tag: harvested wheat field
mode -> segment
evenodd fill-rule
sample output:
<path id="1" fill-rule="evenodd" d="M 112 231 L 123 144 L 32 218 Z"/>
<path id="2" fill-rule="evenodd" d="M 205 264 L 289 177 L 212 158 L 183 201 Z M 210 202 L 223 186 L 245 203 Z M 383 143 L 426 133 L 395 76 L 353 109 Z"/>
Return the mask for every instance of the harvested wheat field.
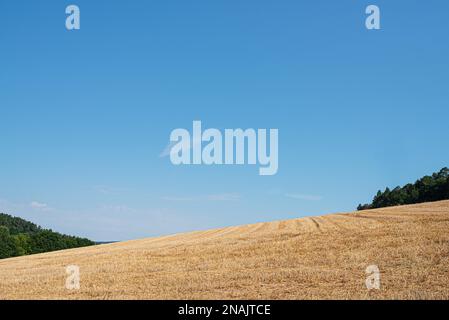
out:
<path id="1" fill-rule="evenodd" d="M 431 203 L 324 216 L 240 226 L 68 250 L 37 255 L 0 260 L 0 299 L 7 299 L 449 299 L 449 200 Z M 79 265 L 82 285 L 78 291 L 65 289 L 66 265 Z M 380 270 L 381 290 L 367 290 L 365 282 L 367 276 L 365 271 L 368 265 L 377 265 Z"/>

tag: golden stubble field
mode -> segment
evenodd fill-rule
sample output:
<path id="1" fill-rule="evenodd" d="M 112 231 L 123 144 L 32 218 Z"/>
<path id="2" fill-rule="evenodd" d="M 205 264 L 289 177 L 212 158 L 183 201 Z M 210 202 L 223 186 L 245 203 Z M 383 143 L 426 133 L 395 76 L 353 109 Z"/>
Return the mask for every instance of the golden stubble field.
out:
<path id="1" fill-rule="evenodd" d="M 440 202 L 331 215 L 232 227 L 89 247 L 23 257 L 0 260 L 0 299 L 449 299 L 449 200 Z M 366 275 L 365 270 L 368 265 L 377 265 L 380 270 L 381 290 L 367 290 L 365 283 Z M 65 286 L 67 265 L 79 265 L 81 278 L 79 290 L 68 290 Z"/>

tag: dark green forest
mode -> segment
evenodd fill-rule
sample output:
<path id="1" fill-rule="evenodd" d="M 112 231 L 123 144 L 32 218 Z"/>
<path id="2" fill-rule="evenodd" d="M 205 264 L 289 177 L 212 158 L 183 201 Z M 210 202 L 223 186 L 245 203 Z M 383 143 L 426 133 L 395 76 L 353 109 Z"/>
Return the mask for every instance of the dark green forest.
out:
<path id="1" fill-rule="evenodd" d="M 62 234 L 41 228 L 35 224 L 20 218 L 11 216 L 6 214 L 0 213 L 0 259 L 5 258 L 32 254 L 72 248 L 93 245 L 95 243 L 87 239 Z"/>
<path id="2" fill-rule="evenodd" d="M 429 176 L 425 176 L 413 183 L 409 183 L 402 187 L 397 187 L 391 190 L 387 187 L 383 193 L 380 189 L 373 199 L 372 204 L 359 204 L 356 210 L 361 210 L 378 208 L 401 205 L 428 202 L 449 199 L 449 169 L 446 167 Z"/>

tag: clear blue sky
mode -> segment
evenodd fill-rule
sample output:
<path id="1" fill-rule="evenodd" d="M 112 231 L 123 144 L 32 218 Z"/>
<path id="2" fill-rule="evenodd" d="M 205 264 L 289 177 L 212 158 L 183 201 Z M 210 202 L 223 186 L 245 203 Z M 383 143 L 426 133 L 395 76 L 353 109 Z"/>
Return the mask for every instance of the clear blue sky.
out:
<path id="1" fill-rule="evenodd" d="M 378 189 L 405 183 L 449 165 L 449 44 L 448 1 L 329 1 L 221 1 L 21 1 L 0 2 L 0 151 L 0 211 L 23 217 L 58 231 L 89 237 L 95 240 L 122 240 L 191 230 L 352 210 L 361 202 L 369 202 Z M 173 166 L 167 157 L 159 156 L 166 146 L 172 128 L 191 128 L 192 120 L 201 120 L 206 128 L 279 128 L 279 170 L 276 176 L 259 176 L 255 166 Z M 65 7 L 73 2 L 81 8 L 81 31 L 65 30 Z M 374 3 L 381 8 L 381 31 L 365 30 L 365 7 Z"/>

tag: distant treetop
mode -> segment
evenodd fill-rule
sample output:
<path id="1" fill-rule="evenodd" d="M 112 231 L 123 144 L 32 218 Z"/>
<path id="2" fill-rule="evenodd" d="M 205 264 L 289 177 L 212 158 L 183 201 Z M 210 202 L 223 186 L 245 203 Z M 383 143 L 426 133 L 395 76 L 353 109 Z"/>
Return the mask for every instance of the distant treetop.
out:
<path id="1" fill-rule="evenodd" d="M 0 213 L 0 259 L 5 258 L 31 254 L 87 246 L 95 244 L 95 243 L 87 239 L 66 235 L 44 229 L 33 223 L 17 217 L 6 214 Z"/>
<path id="2" fill-rule="evenodd" d="M 435 173 L 430 176 L 425 176 L 418 180 L 412 184 L 410 183 L 402 187 L 397 187 L 391 190 L 387 187 L 383 193 L 380 189 L 373 199 L 372 204 L 359 204 L 356 210 L 361 210 L 370 209 L 393 206 L 443 200 L 449 199 L 449 169 L 446 167 Z"/>

